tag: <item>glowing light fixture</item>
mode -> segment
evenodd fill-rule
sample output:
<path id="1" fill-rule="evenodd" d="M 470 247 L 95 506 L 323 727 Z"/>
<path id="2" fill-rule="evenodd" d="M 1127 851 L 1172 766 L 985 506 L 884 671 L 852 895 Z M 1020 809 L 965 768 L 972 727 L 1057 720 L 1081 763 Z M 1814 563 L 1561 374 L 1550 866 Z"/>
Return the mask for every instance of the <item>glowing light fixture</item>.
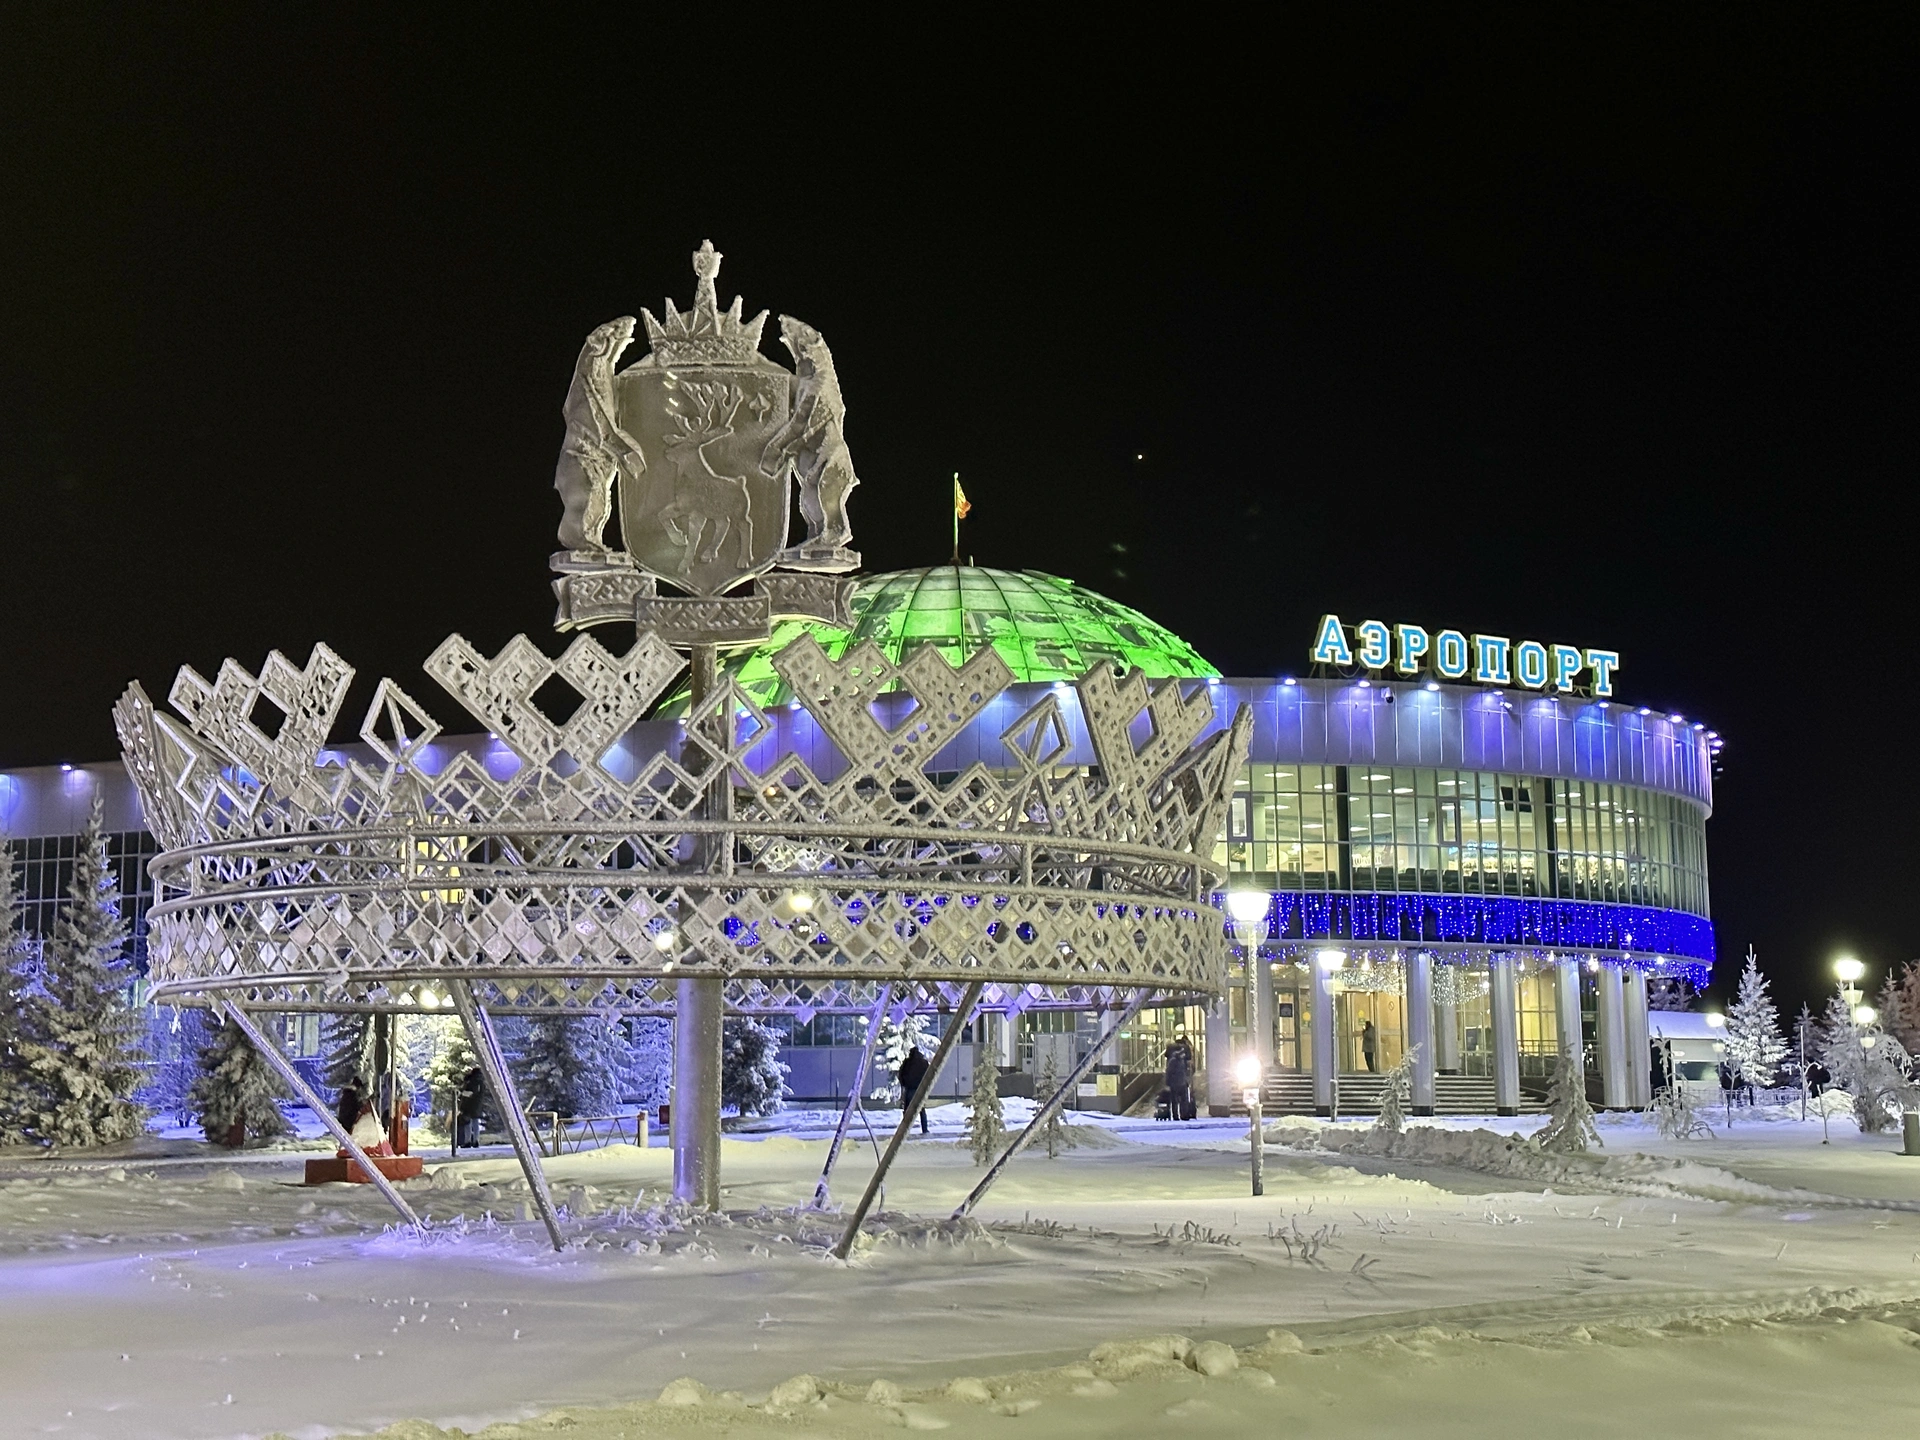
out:
<path id="1" fill-rule="evenodd" d="M 1264 890 L 1230 890 L 1225 897 L 1225 905 L 1230 918 L 1238 924 L 1253 925 L 1265 918 L 1270 908 L 1271 896 Z"/>
<path id="2" fill-rule="evenodd" d="M 652 942 L 655 948 L 664 953 L 672 950 L 676 943 L 676 935 L 672 929 L 663 929 L 654 936 Z"/>
<path id="3" fill-rule="evenodd" d="M 1843 956 L 1836 959 L 1833 964 L 1834 975 L 1844 984 L 1855 984 L 1864 976 L 1866 968 L 1862 961 L 1850 956 Z"/>
<path id="4" fill-rule="evenodd" d="M 1348 957 L 1344 950 L 1329 948 L 1316 951 L 1316 961 L 1322 970 L 1330 973 L 1341 969 L 1345 964 Z"/>
<path id="5" fill-rule="evenodd" d="M 1874 1024 L 1878 1018 L 1878 1012 L 1870 1005 L 1863 1004 L 1854 1008 L 1852 1012 L 1855 1023 L 1864 1026 Z"/>
<path id="6" fill-rule="evenodd" d="M 1724 1014 L 1709 1011 L 1704 1017 L 1706 1023 L 1710 1028 L 1721 1029 L 1725 1027 L 1726 1021 Z"/>

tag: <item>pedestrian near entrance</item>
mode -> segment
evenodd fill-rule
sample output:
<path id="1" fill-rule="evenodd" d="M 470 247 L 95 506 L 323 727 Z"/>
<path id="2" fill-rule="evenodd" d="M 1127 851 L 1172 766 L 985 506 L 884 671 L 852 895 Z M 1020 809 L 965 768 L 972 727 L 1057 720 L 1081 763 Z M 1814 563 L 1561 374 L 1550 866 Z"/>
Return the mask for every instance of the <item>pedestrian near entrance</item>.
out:
<path id="1" fill-rule="evenodd" d="M 1191 1102 L 1191 1065 L 1190 1050 L 1183 1036 L 1175 1040 L 1164 1052 L 1165 1078 L 1169 1119 L 1179 1121 L 1188 1119 Z"/>
<path id="2" fill-rule="evenodd" d="M 462 1080 L 458 1093 L 458 1144 L 476 1148 L 480 1144 L 481 1121 L 484 1087 L 484 1078 L 478 1066 L 470 1068 Z"/>
<path id="3" fill-rule="evenodd" d="M 901 1090 L 903 1106 L 909 1104 L 927 1074 L 928 1061 L 916 1045 L 910 1049 L 897 1071 L 897 1079 Z M 927 1110 L 923 1107 L 920 1112 L 920 1129 L 923 1134 L 929 1133 Z"/>
<path id="4" fill-rule="evenodd" d="M 1377 1074 L 1377 1030 L 1374 1022 L 1370 1019 L 1364 1022 L 1361 1034 L 1361 1044 L 1364 1063 L 1368 1072 Z"/>

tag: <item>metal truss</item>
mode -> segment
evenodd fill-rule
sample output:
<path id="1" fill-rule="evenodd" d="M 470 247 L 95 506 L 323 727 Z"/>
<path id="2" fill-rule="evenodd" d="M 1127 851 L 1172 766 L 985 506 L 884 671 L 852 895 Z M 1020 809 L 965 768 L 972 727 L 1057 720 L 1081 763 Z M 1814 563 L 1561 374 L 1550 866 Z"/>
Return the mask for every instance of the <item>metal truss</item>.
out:
<path id="1" fill-rule="evenodd" d="M 321 757 L 354 671 L 323 644 L 301 669 L 274 652 L 257 678 L 229 659 L 212 682 L 184 667 L 163 712 L 134 684 L 115 708 L 124 755 L 163 853 L 155 861 L 149 951 L 156 1000 L 216 993 L 241 1005 L 280 1009 L 436 1010 L 459 981 L 491 1013 L 670 1012 L 679 979 L 724 979 L 730 1009 L 798 1015 L 870 1008 L 883 985 L 902 982 L 951 1005 L 972 986 L 987 1009 L 1069 1004 L 1110 1008 L 1142 989 L 1174 995 L 1217 991 L 1227 955 L 1210 853 L 1251 734 L 1247 709 L 1216 733 L 1206 687 L 1095 668 L 1077 682 L 1080 717 L 1100 763 L 1090 772 L 1061 767 L 1069 722 L 1051 693 L 999 734 L 1004 764 L 929 773 L 1013 680 L 990 647 L 957 667 L 929 646 L 896 664 L 870 643 L 835 661 L 804 633 L 772 661 L 833 748 L 819 768 L 773 748 L 774 727 L 739 684 L 726 678 L 690 710 L 677 746 L 634 757 L 620 743 L 684 667 L 667 642 L 645 631 L 623 656 L 582 634 L 555 660 L 519 636 L 491 659 L 454 635 L 425 666 L 520 762 L 503 778 L 463 752 L 432 768 L 437 723 L 390 680 L 381 681 L 360 732 L 377 763 Z M 581 697 L 564 724 L 548 719 L 533 696 L 557 677 Z"/>

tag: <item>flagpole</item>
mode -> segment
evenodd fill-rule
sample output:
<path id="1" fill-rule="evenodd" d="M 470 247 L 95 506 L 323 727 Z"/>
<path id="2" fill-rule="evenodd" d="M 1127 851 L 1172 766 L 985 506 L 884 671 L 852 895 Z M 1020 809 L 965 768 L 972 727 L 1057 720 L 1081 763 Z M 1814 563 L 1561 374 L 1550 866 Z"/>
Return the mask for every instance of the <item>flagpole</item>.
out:
<path id="1" fill-rule="evenodd" d="M 959 549 L 958 544 L 960 517 L 959 491 L 959 479 L 958 472 L 954 472 L 953 479 L 952 509 L 953 515 L 952 527 L 953 533 L 952 564 L 957 568 L 959 564 Z"/>

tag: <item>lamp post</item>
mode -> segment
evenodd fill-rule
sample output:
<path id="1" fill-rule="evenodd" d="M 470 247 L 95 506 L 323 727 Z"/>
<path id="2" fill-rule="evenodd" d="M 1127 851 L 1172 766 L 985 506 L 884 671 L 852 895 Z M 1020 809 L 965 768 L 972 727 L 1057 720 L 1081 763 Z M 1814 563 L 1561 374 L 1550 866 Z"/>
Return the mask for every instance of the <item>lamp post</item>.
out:
<path id="1" fill-rule="evenodd" d="M 1247 1051 L 1236 1065 L 1236 1076 L 1243 1088 L 1243 1098 L 1248 1108 L 1250 1124 L 1250 1158 L 1251 1194 L 1256 1197 L 1264 1194 L 1261 1086 L 1263 1068 L 1259 1055 Z"/>
<path id="2" fill-rule="evenodd" d="M 1858 984 L 1865 974 L 1865 965 L 1853 956 L 1839 956 L 1833 963 L 1833 971 L 1839 984 L 1839 993 L 1854 1023 L 1859 1024 L 1858 1012 L 1861 1008 L 1862 994 Z M 1823 1094 L 1822 1114 L 1823 1128 L 1823 1144 L 1830 1143 L 1827 1107 Z"/>
<path id="3" fill-rule="evenodd" d="M 1225 906 L 1234 936 L 1241 946 L 1246 959 L 1247 1024 L 1249 1053 L 1263 1070 L 1271 1045 L 1272 1018 L 1262 1003 L 1262 992 L 1268 988 L 1261 983 L 1259 968 L 1263 963 L 1260 948 L 1272 902 L 1271 893 L 1258 889 L 1231 889 L 1225 895 Z M 1267 1027 L 1264 1039 L 1262 1025 Z"/>

